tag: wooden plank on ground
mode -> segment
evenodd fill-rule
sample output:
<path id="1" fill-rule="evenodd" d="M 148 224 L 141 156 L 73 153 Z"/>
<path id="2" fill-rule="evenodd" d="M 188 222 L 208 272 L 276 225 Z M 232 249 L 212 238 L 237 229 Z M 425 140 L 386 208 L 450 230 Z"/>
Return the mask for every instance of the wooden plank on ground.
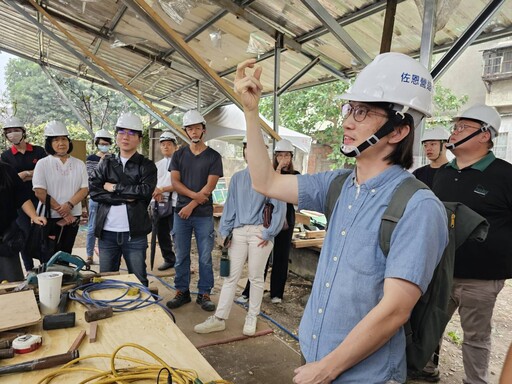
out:
<path id="1" fill-rule="evenodd" d="M 314 231 L 310 231 L 306 230 L 305 233 L 305 238 L 307 239 L 320 238 L 324 238 L 325 236 L 325 230 Z"/>
<path id="2" fill-rule="evenodd" d="M 317 247 L 321 247 L 323 244 L 323 238 L 320 238 L 316 239 L 296 239 L 292 240 L 292 245 L 294 248 L 298 248 L 313 247 L 313 246 Z"/>

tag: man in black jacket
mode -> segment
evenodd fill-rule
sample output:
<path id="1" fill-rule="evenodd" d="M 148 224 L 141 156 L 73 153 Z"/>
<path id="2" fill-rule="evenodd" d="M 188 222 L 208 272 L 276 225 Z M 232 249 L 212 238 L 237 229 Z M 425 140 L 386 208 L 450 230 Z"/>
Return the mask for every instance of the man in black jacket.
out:
<path id="1" fill-rule="evenodd" d="M 95 236 L 99 238 L 100 272 L 118 271 L 123 254 L 129 273 L 134 273 L 143 285 L 148 285 L 146 266 L 147 235 L 151 230 L 151 222 L 147 209 L 157 182 L 157 170 L 154 163 L 137 152 L 137 148 L 142 139 L 142 123 L 139 117 L 129 112 L 121 114 L 116 125 L 116 142 L 120 151 L 118 156 L 105 156 L 90 179 L 90 194 L 92 199 L 99 203 L 95 226 Z"/>

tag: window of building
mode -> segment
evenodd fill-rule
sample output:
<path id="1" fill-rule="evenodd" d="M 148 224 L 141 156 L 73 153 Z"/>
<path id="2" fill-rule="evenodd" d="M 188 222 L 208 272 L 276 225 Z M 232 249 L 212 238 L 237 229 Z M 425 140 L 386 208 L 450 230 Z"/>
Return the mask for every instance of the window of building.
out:
<path id="1" fill-rule="evenodd" d="M 508 48 L 496 49 L 483 52 L 484 64 L 484 70 L 483 77 L 504 74 L 512 74 L 512 47 L 506 47 Z"/>

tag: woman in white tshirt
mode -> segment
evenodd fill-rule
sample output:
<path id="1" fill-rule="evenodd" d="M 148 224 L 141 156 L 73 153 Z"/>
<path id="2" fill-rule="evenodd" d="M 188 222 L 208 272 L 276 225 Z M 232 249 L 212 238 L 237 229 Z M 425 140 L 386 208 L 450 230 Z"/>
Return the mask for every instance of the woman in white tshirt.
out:
<path id="1" fill-rule="evenodd" d="M 41 204 L 45 204 L 47 195 L 51 196 L 50 200 L 51 210 L 51 216 L 48 224 L 50 239 L 54 240 L 54 247 L 50 247 L 45 254 L 41 254 L 41 262 L 47 261 L 55 252 L 60 251 L 71 253 L 78 230 L 79 222 L 82 210 L 81 202 L 88 194 L 88 178 L 85 164 L 80 160 L 69 155 L 73 148 L 66 126 L 61 121 L 51 121 L 45 127 L 45 149 L 49 156 L 39 161 L 35 166 L 32 183 L 34 191 Z"/>

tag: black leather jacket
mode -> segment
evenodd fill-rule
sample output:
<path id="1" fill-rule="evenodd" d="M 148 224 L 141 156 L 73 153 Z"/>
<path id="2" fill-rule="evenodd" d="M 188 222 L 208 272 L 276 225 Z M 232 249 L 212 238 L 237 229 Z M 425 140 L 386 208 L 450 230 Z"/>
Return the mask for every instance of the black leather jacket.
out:
<path id="1" fill-rule="evenodd" d="M 96 215 L 95 230 L 95 236 L 100 238 L 107 216 L 112 205 L 126 204 L 131 237 L 146 235 L 151 232 L 151 221 L 147 209 L 157 182 L 157 169 L 154 163 L 140 154 L 136 152 L 126 163 L 124 169 L 120 159 L 113 155 L 106 155 L 100 162 L 97 168 L 89 179 L 90 198 L 99 203 Z M 106 181 L 117 185 L 114 192 L 107 192 L 103 187 Z"/>

